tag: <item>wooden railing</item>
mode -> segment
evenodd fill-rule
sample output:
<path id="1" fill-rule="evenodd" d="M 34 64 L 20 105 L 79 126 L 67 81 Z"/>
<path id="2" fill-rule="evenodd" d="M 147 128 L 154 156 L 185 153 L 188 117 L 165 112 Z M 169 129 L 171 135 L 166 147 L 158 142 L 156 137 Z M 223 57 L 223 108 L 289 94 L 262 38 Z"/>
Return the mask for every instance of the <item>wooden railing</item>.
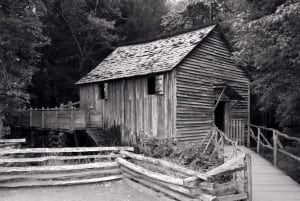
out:
<path id="1" fill-rule="evenodd" d="M 206 136 L 201 142 L 199 146 L 200 146 L 201 149 L 203 146 L 202 153 L 204 154 L 210 152 L 208 153 L 212 156 L 217 153 L 220 159 L 221 158 L 225 156 L 224 147 L 225 144 L 230 145 L 230 146 L 232 150 L 231 156 L 229 157 L 230 159 L 237 156 L 237 150 L 238 142 L 229 138 L 226 134 L 215 126 L 213 127 L 212 127 Z M 212 148 L 212 150 L 209 150 L 209 148 Z"/>
<path id="2" fill-rule="evenodd" d="M 260 153 L 261 149 L 261 147 L 264 147 L 269 149 L 273 151 L 273 162 L 274 166 L 278 166 L 278 152 L 294 159 L 299 162 L 300 162 L 300 157 L 286 151 L 284 147 L 279 138 L 283 138 L 287 140 L 290 140 L 295 141 L 300 144 L 300 138 L 290 136 L 277 130 L 272 128 L 268 128 L 251 124 L 247 126 L 251 127 L 250 128 L 250 135 L 257 143 L 256 149 L 257 153 Z M 272 135 L 271 140 L 272 138 L 272 142 L 269 141 L 268 137 L 265 136 L 267 131 L 268 132 Z"/>
<path id="3" fill-rule="evenodd" d="M 130 152 L 133 151 L 133 147 L 81 147 L 79 148 L 36 148 L 14 149 L 1 149 L 0 153 L 0 187 L 10 188 L 17 187 L 65 185 L 91 183 L 123 179 L 130 185 L 138 186 L 142 186 L 153 189 L 175 199 L 185 201 L 197 200 L 202 201 L 210 201 L 225 200 L 229 201 L 242 200 L 252 201 L 251 162 L 250 154 L 242 154 L 227 161 L 223 164 L 206 172 L 200 172 L 180 166 L 174 163 L 165 160 L 152 158 Z"/>
<path id="4" fill-rule="evenodd" d="M 102 127 L 102 116 L 100 112 L 92 109 L 88 110 L 82 110 L 78 108 L 74 108 L 74 106 L 70 106 L 66 107 L 64 106 L 52 108 L 30 109 L 24 112 L 17 121 L 16 125 L 26 127 L 32 127 L 45 129 L 67 129 L 71 130 L 76 129 L 80 129 L 88 127 Z"/>

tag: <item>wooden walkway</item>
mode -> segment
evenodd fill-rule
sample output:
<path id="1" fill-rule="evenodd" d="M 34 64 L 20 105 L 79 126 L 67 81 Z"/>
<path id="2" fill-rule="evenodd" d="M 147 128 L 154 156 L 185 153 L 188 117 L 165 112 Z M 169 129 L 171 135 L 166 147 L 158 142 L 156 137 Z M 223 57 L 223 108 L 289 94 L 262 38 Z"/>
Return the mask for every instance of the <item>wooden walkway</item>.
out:
<path id="1" fill-rule="evenodd" d="M 300 201 L 300 185 L 289 177 L 284 172 L 273 166 L 270 162 L 263 158 L 255 152 L 243 146 L 239 146 L 239 153 L 250 153 L 252 161 L 252 171 L 253 193 L 253 201 Z M 225 153 L 230 153 L 229 147 L 225 147 Z"/>

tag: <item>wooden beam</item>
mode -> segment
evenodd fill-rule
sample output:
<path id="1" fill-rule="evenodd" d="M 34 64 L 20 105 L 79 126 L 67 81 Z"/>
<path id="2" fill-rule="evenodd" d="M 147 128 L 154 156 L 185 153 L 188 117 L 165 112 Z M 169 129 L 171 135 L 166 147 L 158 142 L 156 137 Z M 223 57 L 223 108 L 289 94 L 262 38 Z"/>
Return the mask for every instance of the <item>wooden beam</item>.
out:
<path id="1" fill-rule="evenodd" d="M 119 156 L 118 154 L 111 154 L 107 155 L 90 155 L 72 156 L 48 156 L 29 158 L 0 158 L 0 164 L 7 163 L 20 163 L 37 162 L 42 162 L 50 160 L 60 160 L 58 161 L 72 160 L 91 159 L 110 159 L 115 158 Z"/>
<path id="2" fill-rule="evenodd" d="M 221 99 L 221 98 L 225 91 L 227 87 L 228 86 L 224 86 L 224 87 L 221 93 L 218 98 L 216 103 L 213 109 L 213 111 L 215 111 Z"/>
<path id="3" fill-rule="evenodd" d="M 26 141 L 26 139 L 24 138 L 20 138 L 22 139 L 0 139 L 0 143 L 25 143 Z"/>
<path id="4" fill-rule="evenodd" d="M 158 191 L 163 193 L 171 197 L 181 201 L 196 201 L 200 199 L 194 199 L 190 197 L 175 191 L 169 189 L 157 184 L 153 183 L 153 182 L 138 178 L 133 178 L 128 175 L 125 174 L 125 176 L 149 188 L 151 188 Z M 213 198 L 211 199 L 203 199 L 203 201 L 214 201 L 215 199 L 215 197 L 211 196 L 206 196 L 209 198 Z"/>
<path id="5" fill-rule="evenodd" d="M 125 151 L 121 151 L 120 154 L 122 154 L 126 156 L 137 160 L 149 162 L 154 164 L 162 166 L 171 170 L 177 171 L 184 174 L 191 176 L 196 176 L 204 180 L 208 179 L 207 178 L 206 175 L 196 171 L 186 168 L 180 166 L 174 163 L 169 162 L 164 160 L 156 159 L 135 154 Z"/>
<path id="6" fill-rule="evenodd" d="M 176 191 L 189 196 L 194 195 L 192 191 L 187 187 L 182 186 L 168 183 L 167 182 L 159 181 L 154 179 L 148 178 L 141 174 L 136 173 L 127 168 L 123 167 L 120 168 L 123 170 L 123 175 L 128 178 L 130 178 L 137 179 L 135 178 L 143 179 L 149 181 L 158 185 L 160 185 L 169 189 L 172 190 Z"/>
<path id="7" fill-rule="evenodd" d="M 217 200 L 220 201 L 238 201 L 242 200 L 247 199 L 247 194 L 243 193 L 239 194 L 230 195 L 222 196 L 217 196 Z"/>
<path id="8" fill-rule="evenodd" d="M 205 148 L 202 153 L 205 154 L 205 153 L 209 146 L 212 140 L 216 133 L 215 131 L 212 131 L 211 138 L 210 136 L 209 140 L 206 145 Z"/>
<path id="9" fill-rule="evenodd" d="M 66 185 L 81 184 L 85 184 L 94 183 L 103 182 L 121 179 L 123 178 L 122 175 L 115 175 L 111 176 L 97 178 L 87 179 L 67 180 L 65 181 L 33 181 L 19 182 L 1 183 L 0 182 L 0 187 L 10 188 L 21 187 L 25 187 L 44 186 L 55 186 Z"/>
<path id="10" fill-rule="evenodd" d="M 77 170 L 103 168 L 103 169 L 108 168 L 114 168 L 118 167 L 118 163 L 114 162 L 97 162 L 95 163 L 82 164 L 70 165 L 50 166 L 36 166 L 16 167 L 0 167 L 0 173 L 20 172 L 42 172 L 64 171 Z"/>
<path id="11" fill-rule="evenodd" d="M 245 155 L 243 154 L 239 156 L 236 156 L 238 157 L 232 159 L 217 167 L 211 170 L 206 173 L 209 177 L 220 176 L 218 175 L 226 174 L 242 170 L 243 168 L 244 170 L 245 165 L 243 161 L 244 161 Z"/>
<path id="12" fill-rule="evenodd" d="M 248 117 L 247 123 L 250 124 L 251 114 L 251 106 L 250 108 L 251 102 L 251 97 L 250 99 L 251 95 L 251 91 L 250 84 L 251 84 L 249 81 L 248 88 L 248 103 L 247 107 L 248 113 L 247 119 Z M 250 129 L 251 129 L 249 125 L 247 126 L 248 128 L 247 143 L 247 147 L 250 148 Z"/>
<path id="13" fill-rule="evenodd" d="M 261 132 L 260 128 L 257 128 L 257 153 L 261 152 L 260 151 L 260 145 L 261 141 L 260 143 L 261 139 L 260 141 L 261 137 L 260 139 L 261 133 Z"/>
<path id="14" fill-rule="evenodd" d="M 16 154 L 23 153 L 21 154 L 32 153 L 59 153 L 86 152 L 94 152 L 113 151 L 124 151 L 122 150 L 130 151 L 134 151 L 134 148 L 132 147 L 77 147 L 75 148 L 68 147 L 64 148 L 35 148 L 15 149 L 3 150 L 2 149 L 1 154 Z"/>
<path id="15" fill-rule="evenodd" d="M 250 154 L 246 154 L 245 157 L 245 162 L 246 166 L 244 174 L 244 178 L 246 179 L 246 182 L 244 190 L 247 194 L 248 200 L 246 201 L 252 201 L 252 167 L 251 156 Z"/>
<path id="16" fill-rule="evenodd" d="M 117 158 L 116 161 L 119 165 L 123 166 L 131 170 L 143 175 L 147 177 L 161 181 L 162 181 L 173 184 L 184 186 L 184 182 L 183 179 L 173 177 L 154 172 L 142 167 L 138 166 L 133 163 L 129 162 L 126 160 L 122 158 Z"/>
<path id="17" fill-rule="evenodd" d="M 60 180 L 64 179 L 89 176 L 97 177 L 102 176 L 121 175 L 123 171 L 119 168 L 112 168 L 114 169 L 110 169 L 98 170 L 100 169 L 92 170 L 85 170 L 77 172 L 56 173 L 47 174 L 43 173 L 38 174 L 40 173 L 27 174 L 29 173 L 23 174 L 13 174 L 15 175 L 8 174 L 4 175 L 0 175 L 0 180 L 1 182 L 9 180 L 18 180 L 23 179 L 21 180 L 27 179 L 34 180 L 32 179 L 39 180 L 47 180 L 54 179 Z"/>
<path id="18" fill-rule="evenodd" d="M 278 136 L 275 130 L 273 130 L 273 147 L 274 145 L 273 155 L 274 159 L 273 157 L 273 163 L 276 168 L 278 164 L 278 141 L 277 143 Z"/>

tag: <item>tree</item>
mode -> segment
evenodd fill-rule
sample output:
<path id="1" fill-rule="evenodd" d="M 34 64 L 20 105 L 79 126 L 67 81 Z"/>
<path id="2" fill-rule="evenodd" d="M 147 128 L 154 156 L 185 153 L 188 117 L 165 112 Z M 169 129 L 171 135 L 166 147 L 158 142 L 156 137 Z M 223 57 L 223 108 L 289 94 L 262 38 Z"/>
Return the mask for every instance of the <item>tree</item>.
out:
<path id="1" fill-rule="evenodd" d="M 292 128 L 300 124 L 300 112 L 298 112 L 300 98 L 300 72 L 299 68 L 300 60 L 300 9 L 300 3 L 287 2 L 277 7 L 276 11 L 273 14 L 272 11 L 266 15 L 257 19 L 255 18 L 246 23 L 241 23 L 237 26 L 233 26 L 233 29 L 238 29 L 235 44 L 237 50 L 235 53 L 235 58 L 238 63 L 252 71 L 253 85 L 253 93 L 259 97 L 259 105 L 262 110 L 274 109 L 276 113 L 275 116 L 278 122 L 281 127 Z"/>
<path id="2" fill-rule="evenodd" d="M 45 37 L 42 30 L 43 26 L 40 20 L 43 6 L 41 2 L 37 0 L 13 1 L 5 0 L 0 2 L 0 16 L 1 14 L 0 23 L 0 118 L 6 117 L 7 121 L 16 114 L 16 112 L 24 108 L 29 102 L 29 94 L 27 90 L 28 87 L 31 83 L 31 79 L 37 63 L 41 57 L 40 48 L 49 43 L 48 37 Z"/>
<path id="3" fill-rule="evenodd" d="M 222 9 L 221 9 L 224 5 L 224 0 L 214 0 L 208 1 L 192 0 L 187 1 L 180 1 L 175 3 L 167 14 L 163 16 L 161 23 L 165 30 L 165 32 L 173 32 L 181 30 L 189 29 L 193 27 L 198 27 L 218 20 L 218 16 Z"/>
<path id="4" fill-rule="evenodd" d="M 33 79 L 34 87 L 31 88 L 32 98 L 31 104 L 36 107 L 47 106 L 53 107 L 62 102 L 73 101 L 78 101 L 78 90 L 75 85 L 75 82 L 97 65 L 105 57 L 110 53 L 113 48 L 113 44 L 119 39 L 115 33 L 114 26 L 115 23 L 113 15 L 118 16 L 119 12 L 108 0 L 104 1 L 92 0 L 56 0 L 48 1 L 44 0 L 48 12 L 43 16 L 42 20 L 45 25 L 44 32 L 52 39 L 52 43 L 41 49 L 44 56 L 38 66 L 40 70 L 35 74 Z M 106 15 L 107 11 L 112 15 Z"/>
<path id="5" fill-rule="evenodd" d="M 117 32 L 124 41 L 132 41 L 146 39 L 161 34 L 163 31 L 163 27 L 160 25 L 162 16 L 167 13 L 167 9 L 166 0 L 120 0 L 120 6 L 121 18 L 116 21 Z"/>

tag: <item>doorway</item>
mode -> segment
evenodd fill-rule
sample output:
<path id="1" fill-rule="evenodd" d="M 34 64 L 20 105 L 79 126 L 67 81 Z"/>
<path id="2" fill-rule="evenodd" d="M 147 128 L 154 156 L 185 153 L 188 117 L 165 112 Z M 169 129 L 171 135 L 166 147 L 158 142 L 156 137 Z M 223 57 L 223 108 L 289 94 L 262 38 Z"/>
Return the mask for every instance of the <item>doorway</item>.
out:
<path id="1" fill-rule="evenodd" d="M 215 124 L 219 130 L 220 129 L 221 131 L 225 131 L 225 108 L 226 102 L 224 101 L 220 101 L 217 106 L 217 107 L 214 112 Z"/>

